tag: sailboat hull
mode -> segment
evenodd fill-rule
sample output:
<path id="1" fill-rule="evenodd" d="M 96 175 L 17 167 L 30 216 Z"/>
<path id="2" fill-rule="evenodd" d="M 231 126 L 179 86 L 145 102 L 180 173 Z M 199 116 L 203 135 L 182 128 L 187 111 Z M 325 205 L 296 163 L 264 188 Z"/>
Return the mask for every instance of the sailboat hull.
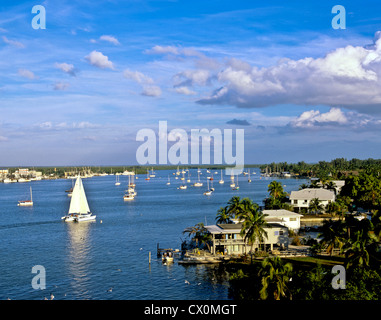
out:
<path id="1" fill-rule="evenodd" d="M 75 222 L 92 221 L 96 219 L 96 216 L 91 214 L 92 213 L 88 214 L 82 214 L 75 217 L 74 218 L 74 222 Z"/>

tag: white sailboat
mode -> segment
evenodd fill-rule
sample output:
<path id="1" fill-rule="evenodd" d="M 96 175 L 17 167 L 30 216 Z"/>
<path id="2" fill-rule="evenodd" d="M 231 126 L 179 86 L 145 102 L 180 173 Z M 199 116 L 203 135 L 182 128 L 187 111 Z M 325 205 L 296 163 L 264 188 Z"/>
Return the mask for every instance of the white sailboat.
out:
<path id="1" fill-rule="evenodd" d="M 84 188 L 81 177 L 78 176 L 73 189 L 73 193 L 71 199 L 69 210 L 67 215 L 61 218 L 65 221 L 73 221 L 78 222 L 95 220 L 96 216 L 91 213 L 87 200 Z"/>
<path id="2" fill-rule="evenodd" d="M 222 174 L 222 168 L 221 170 L 221 181 L 220 179 L 219 184 L 224 184 L 224 182 Z"/>
<path id="3" fill-rule="evenodd" d="M 251 183 L 252 181 L 250 177 L 250 169 L 248 169 L 248 174 L 249 178 L 248 176 L 248 182 Z"/>
<path id="4" fill-rule="evenodd" d="M 237 176 L 237 184 L 233 186 L 235 187 L 232 187 L 232 190 L 239 190 L 238 179 L 238 174 Z M 233 183 L 234 185 L 234 182 Z"/>
<path id="5" fill-rule="evenodd" d="M 170 185 L 171 183 L 170 182 L 170 178 L 168 174 L 168 182 L 165 184 Z"/>
<path id="6" fill-rule="evenodd" d="M 207 184 L 208 188 L 206 192 L 202 193 L 205 195 L 211 195 L 212 194 L 212 190 L 209 189 L 209 180 L 207 180 Z"/>
<path id="7" fill-rule="evenodd" d="M 127 191 L 126 189 L 126 193 L 123 197 L 124 201 L 129 201 L 134 199 L 137 194 L 137 191 L 136 193 L 135 189 L 133 185 L 135 184 L 131 184 L 130 177 L 129 178 L 129 183 Z"/>
<path id="8" fill-rule="evenodd" d="M 200 182 L 200 173 L 198 169 L 198 182 L 194 183 L 194 187 L 199 187 L 203 186 L 203 183 Z"/>
<path id="9" fill-rule="evenodd" d="M 30 200 L 19 201 L 18 204 L 18 206 L 33 206 L 32 190 L 31 186 L 30 188 Z"/>
<path id="10" fill-rule="evenodd" d="M 119 180 L 119 175 L 116 175 L 116 180 L 115 185 L 118 186 L 121 184 Z"/>

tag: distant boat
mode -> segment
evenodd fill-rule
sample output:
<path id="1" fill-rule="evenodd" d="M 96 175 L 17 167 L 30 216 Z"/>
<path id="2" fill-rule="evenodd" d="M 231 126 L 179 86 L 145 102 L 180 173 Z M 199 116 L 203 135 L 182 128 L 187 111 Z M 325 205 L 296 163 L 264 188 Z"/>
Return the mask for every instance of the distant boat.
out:
<path id="1" fill-rule="evenodd" d="M 151 172 L 150 177 L 155 177 L 155 174 L 153 170 L 153 166 Z"/>
<path id="2" fill-rule="evenodd" d="M 30 189 L 30 200 L 19 201 L 18 206 L 33 206 L 32 190 L 31 186 Z"/>
<path id="3" fill-rule="evenodd" d="M 250 177 L 250 169 L 248 169 L 248 174 L 249 178 L 248 176 L 248 182 L 251 183 L 252 181 Z"/>
<path id="4" fill-rule="evenodd" d="M 121 184 L 119 180 L 119 175 L 116 175 L 116 180 L 115 185 L 118 186 Z M 130 175 L 129 176 L 130 178 Z"/>
<path id="5" fill-rule="evenodd" d="M 170 185 L 171 183 L 170 182 L 170 178 L 168 174 L 168 182 L 165 184 Z"/>
<path id="6" fill-rule="evenodd" d="M 187 189 L 187 185 L 184 185 L 184 184 L 180 186 L 179 189 L 183 189 L 181 190 Z"/>
<path id="7" fill-rule="evenodd" d="M 207 184 L 208 188 L 206 192 L 202 193 L 205 195 L 209 195 L 208 196 L 212 194 L 212 190 L 209 189 L 209 180 L 207 180 Z"/>
<path id="8" fill-rule="evenodd" d="M 221 170 L 221 181 L 220 179 L 219 184 L 224 184 L 224 182 L 222 174 L 222 168 Z"/>
<path id="9" fill-rule="evenodd" d="M 144 180 L 150 180 L 149 174 L 149 170 L 147 168 L 147 178 Z"/>
<path id="10" fill-rule="evenodd" d="M 235 187 L 232 187 L 232 190 L 239 190 L 238 179 L 238 174 L 237 176 L 237 184 L 233 186 Z M 234 185 L 234 182 L 233 183 Z"/>
<path id="11" fill-rule="evenodd" d="M 203 186 L 203 183 L 200 182 L 200 173 L 198 170 L 198 182 L 194 183 L 194 184 L 195 187 L 199 187 Z"/>
<path id="12" fill-rule="evenodd" d="M 77 222 L 86 221 L 91 221 L 96 219 L 96 216 L 91 213 L 87 200 L 84 188 L 81 177 L 78 176 L 74 186 L 73 193 L 71 199 L 69 210 L 67 215 L 61 218 L 65 221 L 73 221 Z"/>

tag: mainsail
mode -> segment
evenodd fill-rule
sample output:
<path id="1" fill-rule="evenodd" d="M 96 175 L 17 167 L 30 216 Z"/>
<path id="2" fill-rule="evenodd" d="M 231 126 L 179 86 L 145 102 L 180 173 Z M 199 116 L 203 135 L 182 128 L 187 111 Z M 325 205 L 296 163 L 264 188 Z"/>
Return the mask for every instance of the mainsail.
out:
<path id="1" fill-rule="evenodd" d="M 71 199 L 69 211 L 68 213 L 71 214 L 86 214 L 90 213 L 90 209 L 87 200 L 84 188 L 82 182 L 81 178 L 82 177 L 78 176 L 74 187 Z"/>

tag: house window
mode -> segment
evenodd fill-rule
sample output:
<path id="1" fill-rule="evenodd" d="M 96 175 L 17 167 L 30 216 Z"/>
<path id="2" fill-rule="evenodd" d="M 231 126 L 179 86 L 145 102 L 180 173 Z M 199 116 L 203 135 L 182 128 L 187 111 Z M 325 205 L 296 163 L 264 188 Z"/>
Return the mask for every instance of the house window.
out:
<path id="1" fill-rule="evenodd" d="M 298 202 L 298 200 L 294 200 L 294 204 L 297 204 Z"/>
<path id="2" fill-rule="evenodd" d="M 279 235 L 283 235 L 283 230 L 280 230 L 279 233 Z"/>
<path id="3" fill-rule="evenodd" d="M 276 236 L 281 235 L 283 235 L 283 230 L 277 230 L 279 231 L 274 231 L 274 235 Z"/>

